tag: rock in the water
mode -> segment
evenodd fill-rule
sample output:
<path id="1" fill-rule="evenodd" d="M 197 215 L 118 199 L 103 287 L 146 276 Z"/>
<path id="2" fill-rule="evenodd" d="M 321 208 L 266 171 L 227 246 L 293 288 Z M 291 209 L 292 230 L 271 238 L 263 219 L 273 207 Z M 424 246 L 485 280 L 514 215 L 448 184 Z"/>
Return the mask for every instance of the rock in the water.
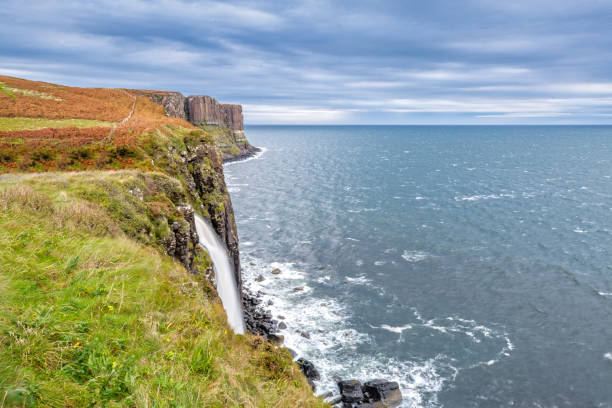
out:
<path id="1" fill-rule="evenodd" d="M 367 402 L 382 402 L 382 407 L 387 408 L 398 407 L 402 401 L 402 395 L 397 382 L 379 379 L 367 381 L 363 385 L 363 393 Z"/>
<path id="2" fill-rule="evenodd" d="M 321 379 L 319 373 L 311 362 L 303 358 L 299 358 L 296 362 L 300 368 L 300 369 L 313 389 L 315 389 L 314 381 Z"/>
<path id="3" fill-rule="evenodd" d="M 262 274 L 258 275 L 256 279 L 255 280 L 255 281 L 260 282 L 264 281 L 266 279 L 261 275 Z"/>
<path id="4" fill-rule="evenodd" d="M 293 292 L 299 292 L 304 290 L 304 287 L 302 286 L 298 287 L 295 287 L 293 290 Z"/>
<path id="5" fill-rule="evenodd" d="M 284 322 L 280 322 L 278 325 L 278 329 L 281 330 L 283 330 L 287 328 L 287 326 Z"/>
<path id="6" fill-rule="evenodd" d="M 281 270 L 277 268 L 276 268 L 272 270 L 271 273 L 277 275 L 281 273 Z"/>
<path id="7" fill-rule="evenodd" d="M 310 339 L 310 337 L 309 333 L 305 332 L 301 332 L 301 334 L 300 332 L 301 336 L 307 339 Z"/>
<path id="8" fill-rule="evenodd" d="M 342 397 L 342 402 L 347 403 L 358 403 L 364 401 L 364 397 L 361 386 L 360 382 L 356 380 L 344 380 L 338 382 L 338 386 Z"/>

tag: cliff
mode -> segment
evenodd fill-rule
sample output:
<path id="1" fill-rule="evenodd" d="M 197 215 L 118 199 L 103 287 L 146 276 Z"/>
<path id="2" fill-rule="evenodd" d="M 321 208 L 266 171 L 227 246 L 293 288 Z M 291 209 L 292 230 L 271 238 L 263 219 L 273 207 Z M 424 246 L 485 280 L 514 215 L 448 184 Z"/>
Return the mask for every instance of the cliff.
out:
<path id="1" fill-rule="evenodd" d="M 0 252 L 3 266 L 0 270 L 0 392 L 4 406 L 148 406 L 152 400 L 160 406 L 234 406 L 325 407 L 314 395 L 287 350 L 251 334 L 236 336 L 227 325 L 224 311 L 212 283 L 210 259 L 198 242 L 194 224 L 194 211 L 208 219 L 226 245 L 236 267 L 236 279 L 240 283 L 238 241 L 231 201 L 223 176 L 223 154 L 218 146 L 219 125 L 195 126 L 180 118 L 186 114 L 181 94 L 166 94 L 166 109 L 133 90 L 76 88 L 0 76 Z M 238 108 L 223 108 L 207 103 L 221 123 L 242 126 Z"/>
<path id="2" fill-rule="evenodd" d="M 198 95 L 185 97 L 180 92 L 158 91 L 137 91 L 147 96 L 153 101 L 164 107 L 167 116 L 185 119 L 195 126 L 211 131 L 214 135 L 217 145 L 223 153 L 223 159 L 227 161 L 249 156 L 258 150 L 245 139 L 243 117 L 241 105 L 219 103 L 216 99 L 209 96 Z"/>

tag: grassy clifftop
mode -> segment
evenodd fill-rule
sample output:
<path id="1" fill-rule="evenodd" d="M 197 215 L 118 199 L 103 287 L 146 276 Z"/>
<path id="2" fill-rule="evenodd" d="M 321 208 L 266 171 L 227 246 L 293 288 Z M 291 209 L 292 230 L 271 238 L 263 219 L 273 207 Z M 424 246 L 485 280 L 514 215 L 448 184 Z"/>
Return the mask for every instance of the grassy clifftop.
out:
<path id="1" fill-rule="evenodd" d="M 161 106 L 123 90 L 81 89 L 0 77 L 0 276 L 0 407 L 47 407 L 122 406 L 147 407 L 317 407 L 325 405 L 315 397 L 287 350 L 253 335 L 234 335 L 226 322 L 225 313 L 210 279 L 210 260 L 194 236 L 193 210 L 210 219 L 239 267 L 236 234 L 231 202 L 222 176 L 222 157 L 212 134 L 179 119 L 166 117 Z"/>
<path id="2" fill-rule="evenodd" d="M 183 266 L 153 248 L 139 243 L 123 231 L 131 231 L 93 199 L 78 198 L 95 191 L 90 182 L 99 175 L 89 174 L 14 177 L 2 184 L 0 200 L 0 406 L 148 406 L 171 407 L 203 406 L 218 407 L 241 406 L 318 406 L 307 384 L 292 361 L 289 352 L 253 336 L 236 336 L 228 328 L 222 306 L 205 276 L 188 274 Z M 127 178 L 139 175 L 130 172 L 118 176 Z"/>

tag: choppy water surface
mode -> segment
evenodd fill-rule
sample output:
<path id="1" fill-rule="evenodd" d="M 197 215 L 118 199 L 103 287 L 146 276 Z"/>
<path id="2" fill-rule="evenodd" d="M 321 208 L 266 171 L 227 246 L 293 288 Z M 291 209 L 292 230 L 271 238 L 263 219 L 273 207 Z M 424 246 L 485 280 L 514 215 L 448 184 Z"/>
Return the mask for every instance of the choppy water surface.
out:
<path id="1" fill-rule="evenodd" d="M 335 389 L 331 376 L 365 379 L 380 377 L 394 379 L 400 382 L 407 407 L 524 407 L 612 407 L 612 127 L 248 127 L 249 141 L 267 149 L 258 159 L 228 165 L 225 170 L 237 218 L 246 285 L 264 293 L 275 316 L 284 315 L 286 344 L 314 362 L 324 375 L 318 390 Z M 266 279 L 260 283 L 254 280 L 260 274 Z M 281 275 L 269 273 L 278 266 Z"/>

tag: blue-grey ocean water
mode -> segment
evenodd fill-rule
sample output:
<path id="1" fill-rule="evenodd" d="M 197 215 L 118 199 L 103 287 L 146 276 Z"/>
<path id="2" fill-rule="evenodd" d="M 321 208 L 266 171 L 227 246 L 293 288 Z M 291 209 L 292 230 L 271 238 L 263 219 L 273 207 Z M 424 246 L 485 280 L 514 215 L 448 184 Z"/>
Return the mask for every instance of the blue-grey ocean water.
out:
<path id="1" fill-rule="evenodd" d="M 249 141 L 266 149 L 258 158 L 225 166 L 238 225 L 246 286 L 263 292 L 275 316 L 288 326 L 282 331 L 287 345 L 314 363 L 323 374 L 317 391 L 336 390 L 331 376 L 362 379 L 381 377 L 399 381 L 407 407 L 612 407 L 612 127 L 485 127 L 317 126 L 309 127 L 247 127 Z M 270 272 L 276 267 L 283 271 L 277 276 Z"/>

